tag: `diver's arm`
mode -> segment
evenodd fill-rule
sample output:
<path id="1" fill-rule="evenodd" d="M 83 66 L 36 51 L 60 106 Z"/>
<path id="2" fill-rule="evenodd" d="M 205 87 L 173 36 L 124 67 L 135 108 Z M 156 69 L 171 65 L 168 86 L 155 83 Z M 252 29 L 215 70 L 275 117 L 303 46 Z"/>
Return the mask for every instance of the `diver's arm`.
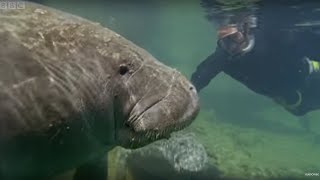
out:
<path id="1" fill-rule="evenodd" d="M 192 74 L 191 81 L 193 83 L 199 93 L 205 86 L 207 86 L 211 80 L 212 79 L 218 74 L 222 71 L 227 61 L 228 56 L 227 56 L 225 51 L 224 51 L 218 47 L 217 47 L 216 51 L 208 57 L 200 64 L 198 66 L 195 72 Z"/>

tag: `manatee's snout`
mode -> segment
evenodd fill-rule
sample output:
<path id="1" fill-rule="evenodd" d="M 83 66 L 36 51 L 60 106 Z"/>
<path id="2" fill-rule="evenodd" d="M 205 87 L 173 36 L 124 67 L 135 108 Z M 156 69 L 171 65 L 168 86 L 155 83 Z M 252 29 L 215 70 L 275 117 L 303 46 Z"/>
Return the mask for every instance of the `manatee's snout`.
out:
<path id="1" fill-rule="evenodd" d="M 130 117 L 127 123 L 133 130 L 135 134 L 139 134 L 140 137 L 144 136 L 143 138 L 139 138 L 139 143 L 141 143 L 142 139 L 153 140 L 164 138 L 169 136 L 171 132 L 179 130 L 189 125 L 199 112 L 199 99 L 195 88 L 185 77 L 175 70 L 173 70 L 172 74 L 167 74 L 171 76 L 171 81 L 156 86 L 149 89 L 148 93 L 143 96 L 137 103 L 131 112 Z"/>
<path id="2" fill-rule="evenodd" d="M 133 127 L 136 132 L 143 132 L 150 131 L 164 135 L 169 133 L 175 130 L 178 130 L 190 124 L 195 117 L 198 113 L 199 109 L 199 99 L 196 91 L 193 85 L 189 81 L 179 74 L 175 76 L 175 78 L 170 86 L 164 96 L 143 112 L 137 120 L 133 123 Z"/>

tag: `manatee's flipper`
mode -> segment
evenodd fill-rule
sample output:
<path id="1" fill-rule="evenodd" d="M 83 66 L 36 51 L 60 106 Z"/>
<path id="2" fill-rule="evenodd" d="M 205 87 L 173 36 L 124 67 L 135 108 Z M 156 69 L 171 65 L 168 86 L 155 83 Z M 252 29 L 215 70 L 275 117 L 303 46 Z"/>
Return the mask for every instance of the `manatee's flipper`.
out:
<path id="1" fill-rule="evenodd" d="M 73 178 L 73 180 L 107 180 L 108 173 L 107 164 L 107 157 L 103 157 L 105 158 L 98 159 L 94 161 L 89 162 L 77 168 L 76 172 Z"/>

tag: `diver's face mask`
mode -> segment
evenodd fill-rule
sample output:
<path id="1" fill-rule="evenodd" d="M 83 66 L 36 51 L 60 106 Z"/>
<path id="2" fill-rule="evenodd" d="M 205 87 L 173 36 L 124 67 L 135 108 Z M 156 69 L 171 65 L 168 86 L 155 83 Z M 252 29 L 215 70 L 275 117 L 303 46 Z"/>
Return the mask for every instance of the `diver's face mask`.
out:
<path id="1" fill-rule="evenodd" d="M 224 26 L 220 27 L 218 31 L 218 45 L 229 54 L 232 56 L 240 56 L 245 54 L 251 51 L 254 46 L 254 37 L 251 33 L 250 31 L 251 29 L 256 27 L 256 25 L 255 21 L 251 18 L 247 18 L 246 21 L 245 21 L 240 24 L 236 24 Z"/>

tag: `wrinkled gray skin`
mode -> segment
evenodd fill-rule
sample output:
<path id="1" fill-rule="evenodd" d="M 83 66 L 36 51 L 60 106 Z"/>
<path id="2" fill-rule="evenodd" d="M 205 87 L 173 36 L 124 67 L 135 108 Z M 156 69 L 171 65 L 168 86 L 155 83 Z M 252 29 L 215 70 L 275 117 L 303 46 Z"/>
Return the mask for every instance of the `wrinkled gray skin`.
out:
<path id="1" fill-rule="evenodd" d="M 199 109 L 197 93 L 188 80 L 177 71 L 162 64 L 145 51 L 112 31 L 97 24 L 65 13 L 42 6 L 26 2 L 26 8 L 18 10 L 0 10 L 0 179 L 47 177 L 95 160 L 113 147 L 118 145 L 128 148 L 137 148 L 159 139 L 168 137 L 171 132 L 181 129 L 190 124 L 197 114 Z"/>

